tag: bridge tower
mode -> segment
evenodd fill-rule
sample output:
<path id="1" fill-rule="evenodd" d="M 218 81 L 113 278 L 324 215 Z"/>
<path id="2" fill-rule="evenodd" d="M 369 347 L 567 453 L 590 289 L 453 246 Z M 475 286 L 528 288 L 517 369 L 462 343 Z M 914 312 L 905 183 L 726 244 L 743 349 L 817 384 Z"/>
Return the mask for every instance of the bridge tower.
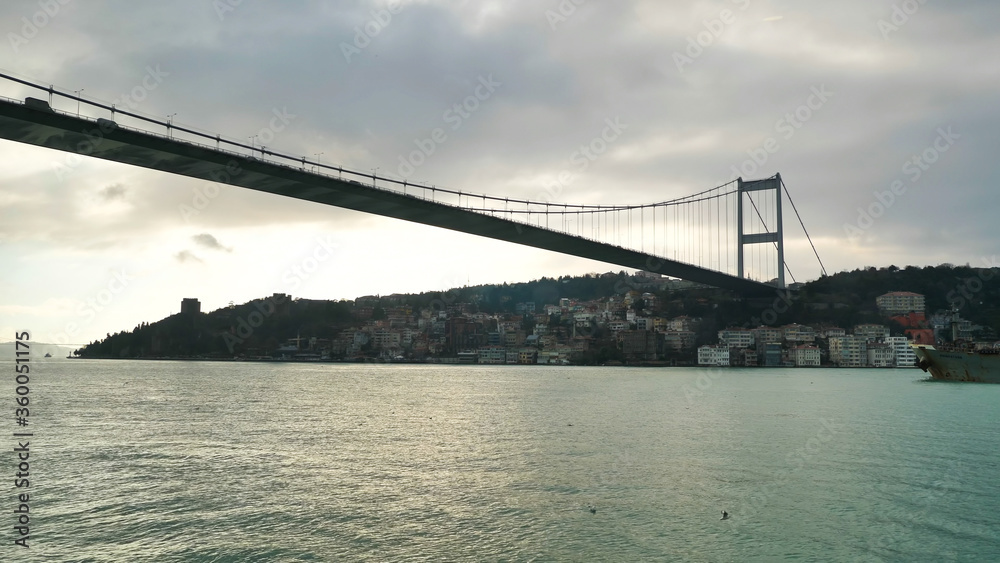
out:
<path id="1" fill-rule="evenodd" d="M 745 181 L 741 178 L 738 179 L 738 189 L 737 218 L 738 228 L 737 232 L 738 240 L 738 276 L 745 279 L 744 256 L 744 245 L 773 243 L 777 246 L 777 279 L 779 288 L 785 288 L 784 250 L 783 245 L 781 181 L 780 173 L 770 178 L 759 180 Z M 758 191 L 773 191 L 776 214 L 776 224 L 775 231 L 758 233 L 746 233 L 744 222 L 744 200 L 750 193 Z"/>

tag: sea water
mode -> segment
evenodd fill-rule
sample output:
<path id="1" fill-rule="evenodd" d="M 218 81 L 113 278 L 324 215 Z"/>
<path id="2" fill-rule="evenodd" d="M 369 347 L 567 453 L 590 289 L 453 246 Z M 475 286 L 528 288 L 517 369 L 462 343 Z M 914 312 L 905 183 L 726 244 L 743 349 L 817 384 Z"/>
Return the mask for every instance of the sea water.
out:
<path id="1" fill-rule="evenodd" d="M 927 382 L 920 370 L 756 369 L 400 365 L 72 360 L 37 360 L 31 378 L 31 531 L 28 550 L 13 545 L 15 487 L 0 502 L 6 516 L 4 561 L 1000 561 L 1000 385 Z M 8 474 L 12 485 L 14 463 L 8 447 Z"/>

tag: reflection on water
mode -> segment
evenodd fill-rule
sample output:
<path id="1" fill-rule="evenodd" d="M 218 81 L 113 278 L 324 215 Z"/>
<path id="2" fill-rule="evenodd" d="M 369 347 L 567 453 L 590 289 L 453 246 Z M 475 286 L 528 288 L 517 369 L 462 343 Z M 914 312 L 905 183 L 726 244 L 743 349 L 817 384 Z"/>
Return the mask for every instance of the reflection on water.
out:
<path id="1" fill-rule="evenodd" d="M 1000 386 L 923 384 L 918 370 L 731 370 L 705 385 L 697 369 L 660 369 L 155 362 L 54 360 L 39 364 L 35 418 L 38 448 L 35 525 L 40 530 L 30 554 L 39 560 L 86 559 L 98 561 L 391 560 L 616 560 L 763 561 L 780 559 L 892 561 L 935 560 L 988 560 L 1000 551 L 996 452 L 1000 436 L 994 429 Z"/>

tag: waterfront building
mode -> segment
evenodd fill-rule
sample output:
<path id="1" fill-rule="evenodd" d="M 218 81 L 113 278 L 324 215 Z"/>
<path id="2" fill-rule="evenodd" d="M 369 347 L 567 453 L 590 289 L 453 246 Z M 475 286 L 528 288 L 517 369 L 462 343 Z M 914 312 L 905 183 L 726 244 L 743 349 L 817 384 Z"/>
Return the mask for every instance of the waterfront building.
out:
<path id="1" fill-rule="evenodd" d="M 830 357 L 831 362 L 840 367 L 864 367 L 868 365 L 868 361 L 867 346 L 868 342 L 865 337 L 854 335 L 851 336 L 833 337 L 829 339 Z"/>
<path id="2" fill-rule="evenodd" d="M 531 348 L 521 349 L 518 353 L 518 364 L 527 365 L 534 364 L 537 362 L 538 350 Z"/>
<path id="3" fill-rule="evenodd" d="M 723 345 L 706 345 L 698 348 L 698 364 L 702 366 L 730 366 L 730 347 Z"/>
<path id="4" fill-rule="evenodd" d="M 880 342 L 868 342 L 867 347 L 868 365 L 871 367 L 881 368 L 882 367 L 894 367 L 895 363 L 894 350 L 888 343 Z"/>
<path id="5" fill-rule="evenodd" d="M 620 343 L 622 352 L 628 360 L 649 361 L 657 360 L 657 352 L 656 333 L 645 330 L 629 330 L 619 332 L 617 336 Z"/>
<path id="6" fill-rule="evenodd" d="M 758 346 L 760 353 L 760 365 L 767 367 L 778 367 L 782 366 L 783 352 L 782 344 L 779 342 L 768 342 Z"/>
<path id="7" fill-rule="evenodd" d="M 816 367 L 821 365 L 821 356 L 819 347 L 808 345 L 802 345 L 793 348 L 792 359 L 796 367 Z"/>
<path id="8" fill-rule="evenodd" d="M 894 353 L 895 367 L 912 367 L 916 365 L 916 356 L 910 344 L 910 339 L 904 336 L 890 337 L 886 339 L 886 343 L 892 347 Z"/>
<path id="9" fill-rule="evenodd" d="M 371 340 L 373 348 L 380 350 L 391 350 L 400 348 L 402 340 L 402 336 L 400 331 L 383 328 L 378 328 L 372 334 Z"/>
<path id="10" fill-rule="evenodd" d="M 501 346 L 488 346 L 479 348 L 478 353 L 478 364 L 489 364 L 494 365 L 506 363 L 507 359 L 506 349 Z"/>

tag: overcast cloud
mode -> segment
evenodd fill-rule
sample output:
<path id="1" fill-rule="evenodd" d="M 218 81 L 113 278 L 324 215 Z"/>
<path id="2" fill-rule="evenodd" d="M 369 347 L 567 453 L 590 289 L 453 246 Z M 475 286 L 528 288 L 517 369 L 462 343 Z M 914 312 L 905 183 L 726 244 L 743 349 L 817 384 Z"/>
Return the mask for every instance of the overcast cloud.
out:
<path id="1" fill-rule="evenodd" d="M 133 106 L 140 113 L 244 141 L 283 115 L 281 130 L 269 131 L 270 148 L 348 167 L 476 192 L 540 199 L 577 151 L 613 119 L 628 127 L 608 151 L 560 192 L 559 202 L 615 204 L 652 202 L 698 192 L 742 175 L 750 179 L 781 173 L 829 269 L 950 262 L 980 264 L 998 252 L 994 213 L 1000 205 L 995 161 L 1000 142 L 1000 34 L 1000 3 L 984 2 L 718 0 L 687 2 L 642 1 L 447 1 L 365 2 L 190 0 L 157 2 L 60 2 L 57 14 L 41 16 L 44 3 L 15 1 L 0 4 L 2 71 L 101 101 Z M 83 342 L 177 312 L 182 297 L 197 297 L 205 311 L 275 292 L 334 299 L 611 270 L 616 267 L 278 197 L 95 160 L 68 161 L 69 155 L 3 141 L 0 154 L 6 164 L 0 185 L 0 331 L 33 330 L 37 340 Z M 801 280 L 820 274 L 799 229 L 788 227 L 789 265 Z M 439 126 L 449 136 L 424 163 L 405 175 L 400 161 Z M 489 97 L 458 122 L 446 112 L 486 81 L 493 85 Z M 870 222 L 858 211 L 871 209 L 898 180 L 897 193 Z M 21 98 L 40 93 L 0 80 L 1 96 Z M 304 259 L 327 256 L 309 276 L 288 276 Z M 751 160 L 771 138 L 773 151 L 759 164 Z"/>

